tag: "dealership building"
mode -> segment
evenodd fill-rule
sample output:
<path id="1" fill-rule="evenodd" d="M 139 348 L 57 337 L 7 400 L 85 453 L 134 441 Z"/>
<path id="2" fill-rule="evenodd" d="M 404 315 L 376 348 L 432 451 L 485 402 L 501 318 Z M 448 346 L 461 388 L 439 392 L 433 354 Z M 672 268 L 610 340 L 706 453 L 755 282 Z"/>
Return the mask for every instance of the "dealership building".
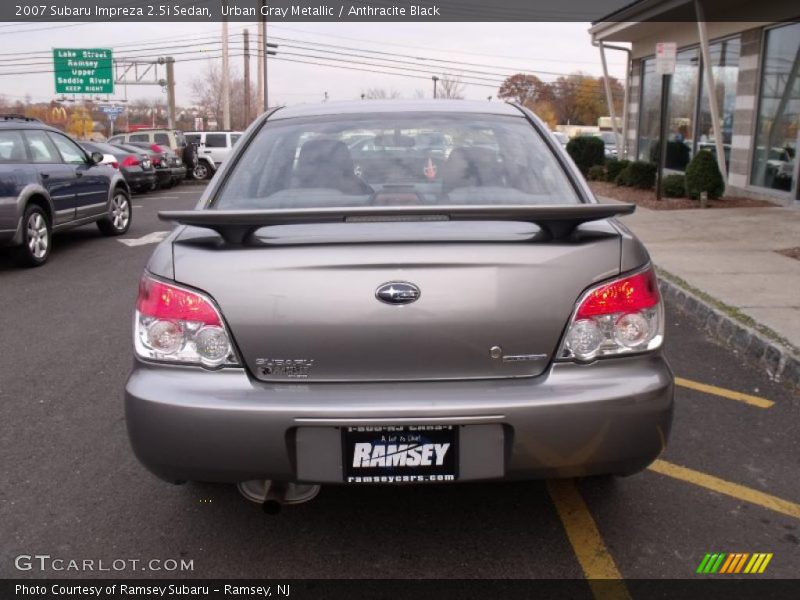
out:
<path id="1" fill-rule="evenodd" d="M 613 53 L 627 52 L 629 66 L 624 105 L 620 141 L 628 159 L 651 160 L 658 158 L 663 76 L 656 72 L 656 44 L 668 42 L 677 44 L 674 69 L 666 95 L 666 168 L 683 172 L 690 159 L 701 149 L 711 150 L 727 180 L 728 194 L 769 198 L 788 206 L 800 207 L 798 148 L 800 144 L 800 4 L 768 1 L 740 3 L 734 0 L 725 3 L 639 0 L 593 24 L 589 31 L 605 62 Z M 739 7 L 751 10 L 739 21 L 731 21 Z M 710 103 L 708 89 L 714 89 L 715 106 Z M 754 22 L 754 14 L 773 20 Z"/>

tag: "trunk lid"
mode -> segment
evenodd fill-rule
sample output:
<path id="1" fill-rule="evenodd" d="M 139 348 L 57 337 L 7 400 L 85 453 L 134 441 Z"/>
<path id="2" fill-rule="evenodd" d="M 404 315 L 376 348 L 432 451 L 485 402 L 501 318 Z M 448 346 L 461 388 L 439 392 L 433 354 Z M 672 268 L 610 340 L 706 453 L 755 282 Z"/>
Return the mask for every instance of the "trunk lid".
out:
<path id="1" fill-rule="evenodd" d="M 583 224 L 570 240 L 526 241 L 540 230 L 534 224 L 517 222 L 473 222 L 355 223 L 293 225 L 267 227 L 258 231 L 255 245 L 221 245 L 219 236 L 203 228 L 186 227 L 173 246 L 176 281 L 208 292 L 218 304 L 244 362 L 254 376 L 264 381 L 387 381 L 527 377 L 539 375 L 551 361 L 580 292 L 593 283 L 618 274 L 620 262 L 620 241 L 617 232 L 606 220 Z M 420 298 L 409 304 L 387 304 L 376 297 L 377 289 L 388 282 L 407 282 L 419 288 Z"/>

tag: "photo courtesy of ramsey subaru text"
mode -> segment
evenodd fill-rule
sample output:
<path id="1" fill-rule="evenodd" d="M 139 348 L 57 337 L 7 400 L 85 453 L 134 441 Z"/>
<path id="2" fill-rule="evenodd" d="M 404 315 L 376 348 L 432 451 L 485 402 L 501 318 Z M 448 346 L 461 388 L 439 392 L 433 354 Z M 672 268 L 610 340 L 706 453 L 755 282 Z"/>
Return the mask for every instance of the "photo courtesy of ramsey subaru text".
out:
<path id="1" fill-rule="evenodd" d="M 154 252 L 141 279 L 134 319 L 135 362 L 125 390 L 128 433 L 138 460 L 165 481 L 235 482 L 244 496 L 271 511 L 313 498 L 321 484 L 366 485 L 516 480 L 613 474 L 628 475 L 643 470 L 666 448 L 673 412 L 673 375 L 663 355 L 664 315 L 656 277 L 646 249 L 614 216 L 632 213 L 633 204 L 598 204 L 571 159 L 538 118 L 523 107 L 499 103 L 440 100 L 336 103 L 280 108 L 261 116 L 244 134 L 215 175 L 195 210 L 160 212 L 160 218 L 179 224 Z"/>

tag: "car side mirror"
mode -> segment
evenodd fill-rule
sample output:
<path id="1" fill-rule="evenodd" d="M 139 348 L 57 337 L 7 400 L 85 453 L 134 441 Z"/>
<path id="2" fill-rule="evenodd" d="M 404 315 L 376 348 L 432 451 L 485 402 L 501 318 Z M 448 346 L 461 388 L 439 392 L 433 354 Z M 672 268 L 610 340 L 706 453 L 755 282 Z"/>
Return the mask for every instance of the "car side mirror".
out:
<path id="1" fill-rule="evenodd" d="M 99 164 L 103 162 L 104 158 L 103 154 L 99 152 L 92 152 L 91 155 L 91 159 L 93 164 Z"/>

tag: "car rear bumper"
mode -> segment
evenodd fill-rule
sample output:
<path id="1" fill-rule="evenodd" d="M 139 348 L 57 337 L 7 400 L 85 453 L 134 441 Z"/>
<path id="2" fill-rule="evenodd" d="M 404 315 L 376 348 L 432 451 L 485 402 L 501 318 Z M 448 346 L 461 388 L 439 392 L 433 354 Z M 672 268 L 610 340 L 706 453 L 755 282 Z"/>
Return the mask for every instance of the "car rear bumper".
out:
<path id="1" fill-rule="evenodd" d="M 152 187 L 156 180 L 154 171 L 147 171 L 141 170 L 127 169 L 123 171 L 123 176 L 130 189 L 138 191 L 148 190 Z"/>
<path id="2" fill-rule="evenodd" d="M 343 482 L 341 428 L 346 426 L 379 425 L 447 424 L 460 426 L 459 480 L 528 479 L 613 473 L 628 474 L 644 469 L 663 451 L 670 431 L 673 405 L 673 375 L 663 357 L 650 355 L 598 361 L 590 365 L 554 364 L 546 375 L 530 379 L 424 382 L 336 384 L 271 384 L 255 381 L 239 368 L 210 372 L 195 368 L 153 365 L 136 361 L 125 390 L 127 425 L 131 444 L 139 460 L 156 475 L 168 481 L 190 480 L 232 482 L 259 479 L 332 483 Z"/>
<path id="3" fill-rule="evenodd" d="M 160 167 L 154 169 L 154 173 L 157 179 L 159 185 L 163 186 L 172 182 L 172 172 L 170 168 Z"/>
<path id="4" fill-rule="evenodd" d="M 187 171 L 185 166 L 173 166 L 171 168 L 172 176 L 172 180 L 176 182 L 183 181 L 186 177 Z"/>

